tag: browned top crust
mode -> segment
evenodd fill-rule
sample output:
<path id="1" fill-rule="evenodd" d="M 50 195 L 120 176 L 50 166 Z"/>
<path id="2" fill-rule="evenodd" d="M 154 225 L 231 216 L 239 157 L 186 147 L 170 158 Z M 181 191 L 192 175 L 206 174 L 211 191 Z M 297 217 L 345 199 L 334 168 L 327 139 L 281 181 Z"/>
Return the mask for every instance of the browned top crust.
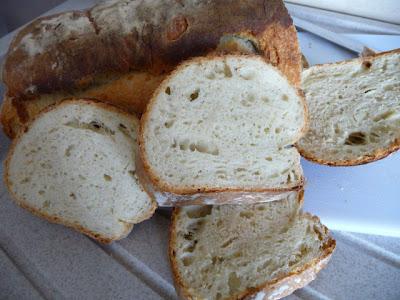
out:
<path id="1" fill-rule="evenodd" d="M 8 96 L 22 100 L 29 99 L 34 95 L 85 88 L 97 82 L 99 77 L 112 74 L 122 74 L 132 71 L 147 71 L 155 75 L 170 71 L 176 65 L 183 60 L 193 56 L 204 55 L 216 49 L 222 36 L 231 35 L 250 40 L 256 51 L 276 66 L 296 85 L 300 85 L 301 58 L 295 29 L 288 13 L 281 0 L 210 1 L 206 0 L 191 1 L 187 0 L 146 0 L 142 1 L 113 1 L 99 5 L 85 11 L 73 11 L 37 19 L 20 31 L 10 46 L 4 65 L 3 78 L 8 90 Z"/>

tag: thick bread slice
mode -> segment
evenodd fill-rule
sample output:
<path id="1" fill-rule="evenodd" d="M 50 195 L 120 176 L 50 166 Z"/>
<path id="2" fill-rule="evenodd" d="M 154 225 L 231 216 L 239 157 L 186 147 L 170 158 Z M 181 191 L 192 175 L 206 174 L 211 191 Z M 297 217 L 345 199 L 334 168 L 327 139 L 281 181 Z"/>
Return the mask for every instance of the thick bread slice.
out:
<path id="1" fill-rule="evenodd" d="M 303 184 L 300 156 L 292 145 L 301 137 L 306 127 L 306 111 L 304 101 L 298 90 L 290 85 L 277 69 L 265 62 L 261 57 L 252 56 L 228 55 L 193 59 L 182 64 L 162 83 L 152 99 L 141 121 L 141 153 L 145 169 L 148 173 L 151 181 L 161 191 L 190 196 L 192 201 L 203 193 L 226 192 L 280 192 L 300 188 Z M 208 204 L 215 204 L 211 199 Z"/>
<path id="2" fill-rule="evenodd" d="M 328 262 L 335 247 L 335 242 L 329 235 L 327 228 L 320 223 L 318 218 L 301 212 L 303 193 L 293 192 L 277 201 L 247 205 L 195 206 L 188 206 L 175 209 L 172 218 L 169 252 L 176 287 L 182 298 L 193 299 L 278 299 L 290 294 L 296 289 L 304 286 L 314 279 L 316 275 Z"/>
<path id="3" fill-rule="evenodd" d="M 303 71 L 303 87 L 310 113 L 310 128 L 306 135 L 298 142 L 298 149 L 304 157 L 318 163 L 336 166 L 341 166 L 362 164 L 380 159 L 400 148 L 400 49 L 365 57 L 337 63 L 314 66 Z"/>
<path id="4" fill-rule="evenodd" d="M 53 105 L 58 99 L 76 97 L 92 97 L 121 107 L 131 112 L 141 113 L 161 79 L 182 61 L 190 57 L 207 55 L 217 49 L 259 54 L 276 66 L 295 84 L 300 85 L 301 59 L 295 27 L 282 1 L 246 0 L 209 1 L 205 0 L 189 1 L 145 0 L 141 1 L 129 0 L 127 1 L 107 1 L 85 11 L 66 12 L 37 19 L 20 31 L 11 44 L 6 58 L 3 76 L 7 89 L 7 96 L 11 101 L 13 115 L 6 116 L 2 113 L 2 124 L 8 134 L 13 138 L 21 126 L 33 118 L 47 98 Z"/>
<path id="5" fill-rule="evenodd" d="M 127 236 L 134 224 L 149 218 L 154 212 L 156 205 L 138 183 L 135 164 L 137 131 L 139 123 L 137 118 L 108 105 L 87 100 L 67 100 L 43 112 L 14 140 L 5 163 L 5 183 L 17 203 L 28 210 L 53 222 L 60 223 L 74 228 L 102 242 L 109 242 Z"/>

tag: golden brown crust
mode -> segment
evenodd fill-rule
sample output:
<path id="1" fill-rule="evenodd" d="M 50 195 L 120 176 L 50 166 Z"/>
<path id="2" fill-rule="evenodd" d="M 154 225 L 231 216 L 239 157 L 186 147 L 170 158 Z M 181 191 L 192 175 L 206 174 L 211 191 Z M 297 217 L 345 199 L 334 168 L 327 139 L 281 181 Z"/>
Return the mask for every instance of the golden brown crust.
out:
<path id="1" fill-rule="evenodd" d="M 18 115 L 15 108 L 12 104 L 11 98 L 10 98 L 5 95 L 4 94 L 2 104 L 0 108 L 0 122 L 2 126 L 4 132 L 8 137 L 13 138 L 15 137 L 16 133 L 20 130 L 20 126 L 21 122 L 19 120 Z"/>
<path id="2" fill-rule="evenodd" d="M 336 247 L 336 242 L 329 234 L 328 228 L 321 224 L 319 218 L 305 212 L 305 217 L 321 225 L 322 232 L 319 237 L 325 237 L 322 247 L 323 252 L 319 257 L 314 259 L 307 264 L 275 279 L 264 283 L 254 288 L 248 289 L 238 294 L 234 295 L 228 299 L 244 299 L 248 300 L 253 299 L 261 299 L 256 296 L 262 292 L 262 299 L 279 299 L 289 295 L 297 289 L 303 287 L 316 278 L 317 273 L 327 265 Z M 171 218 L 169 246 L 168 248 L 169 258 L 175 286 L 179 296 L 183 299 L 201 299 L 189 291 L 190 288 L 186 285 L 179 272 L 176 257 L 175 248 L 177 235 L 175 225 L 179 216 L 179 208 L 174 208 Z M 299 192 L 298 201 L 303 201 L 303 193 Z M 286 285 L 289 288 L 279 290 Z"/>
<path id="3" fill-rule="evenodd" d="M 361 165 L 376 161 L 384 158 L 395 152 L 400 149 L 400 139 L 396 139 L 388 148 L 384 149 L 378 149 L 371 154 L 367 154 L 357 159 L 348 160 L 334 161 L 330 161 L 316 157 L 302 148 L 296 143 L 296 147 L 301 155 L 303 157 L 308 160 L 319 164 L 331 166 L 352 166 Z"/>
<path id="4" fill-rule="evenodd" d="M 121 235 L 111 238 L 105 237 L 100 234 L 91 231 L 76 223 L 44 213 L 20 200 L 12 191 L 9 179 L 9 164 L 15 148 L 23 134 L 29 131 L 31 124 L 37 119 L 47 112 L 65 105 L 68 105 L 72 103 L 82 104 L 100 107 L 109 111 L 113 111 L 124 115 L 128 117 L 132 118 L 132 115 L 110 105 L 91 99 L 68 99 L 58 104 L 52 105 L 47 107 L 37 115 L 27 124 L 19 132 L 16 138 L 12 142 L 8 151 L 7 156 L 4 162 L 4 181 L 7 188 L 14 201 L 21 207 L 29 211 L 33 214 L 54 223 L 60 224 L 74 229 L 102 243 L 110 243 L 116 240 L 126 237 L 132 229 L 135 223 L 141 222 L 151 217 L 154 213 L 157 207 L 157 203 L 150 197 L 152 202 L 152 206 L 148 213 L 144 215 L 134 223 L 126 222 L 120 220 L 120 222 L 124 223 L 125 230 Z"/>
<path id="5" fill-rule="evenodd" d="M 142 30 L 132 30 L 131 34 L 110 31 L 99 27 L 92 14 L 93 9 L 82 12 L 73 12 L 72 17 L 91 21 L 92 27 L 82 34 L 58 40 L 46 47 L 43 53 L 35 53 L 34 57 L 30 57 L 22 45 L 25 38 L 30 37 L 37 40 L 40 30 L 46 30 L 47 23 L 66 13 L 37 19 L 21 31 L 11 44 L 6 60 L 3 77 L 8 89 L 8 95 L 22 108 L 16 111 L 17 117 L 11 118 L 20 123 L 25 123 L 22 113 L 26 102 L 33 102 L 42 94 L 64 93 L 66 97 L 93 97 L 134 112 L 141 113 L 154 90 L 155 85 L 148 82 L 158 82 L 179 63 L 188 58 L 212 53 L 218 46 L 221 38 L 226 35 L 235 35 L 249 38 L 258 47 L 257 52 L 282 71 L 294 85 L 300 86 L 301 59 L 296 30 L 288 13 L 281 0 L 234 1 L 216 1 L 212 2 L 204 0 L 194 2 L 178 1 L 172 2 L 161 0 L 161 7 L 168 6 L 168 9 L 157 8 L 158 19 L 154 20 L 151 14 L 144 13 L 139 22 Z M 147 73 L 147 78 L 131 78 L 133 85 L 125 84 L 131 80 L 120 81 L 112 77 L 119 78 L 130 72 Z M 143 1 L 136 10 L 146 11 L 153 1 Z M 6 118 L 2 118 L 4 128 L 11 127 Z M 107 83 L 96 84 L 100 78 L 109 78 Z M 59 29 L 50 27 L 50 31 Z M 84 92 L 90 88 L 92 92 Z"/>
<path id="6" fill-rule="evenodd" d="M 140 127 L 138 139 L 140 156 L 143 167 L 151 183 L 155 190 L 165 193 L 169 193 L 171 198 L 177 198 L 181 195 L 183 196 L 203 193 L 205 195 L 199 197 L 198 202 L 185 201 L 185 199 L 181 199 L 181 205 L 187 205 L 191 203 L 196 204 L 206 203 L 202 198 L 216 197 L 222 200 L 207 204 L 217 204 L 227 203 L 232 196 L 235 197 L 232 193 L 239 192 L 237 193 L 249 192 L 256 193 L 271 192 L 272 194 L 300 190 L 304 185 L 304 177 L 300 179 L 299 183 L 287 188 L 242 188 L 228 187 L 224 188 L 206 187 L 199 187 L 195 188 L 191 187 L 179 188 L 168 185 L 168 183 L 162 181 L 152 168 L 146 157 L 144 143 L 145 143 L 144 130 L 145 125 L 149 120 L 149 113 L 154 105 L 157 95 L 167 87 L 169 78 L 172 77 L 187 65 L 196 62 L 200 62 L 217 58 L 230 57 L 240 57 L 244 55 L 236 54 L 222 55 L 215 54 L 204 57 L 196 57 L 186 61 L 177 66 L 156 90 L 153 95 L 148 104 L 145 112 L 142 116 L 140 122 Z M 300 131 L 296 140 L 300 139 L 305 134 L 308 129 L 309 124 L 308 117 L 308 111 L 304 95 L 301 89 L 295 87 L 298 95 L 302 101 L 305 121 L 303 127 Z M 245 55 L 247 57 L 251 57 L 265 63 L 269 63 L 266 59 L 260 56 L 252 55 Z M 169 204 L 178 205 L 178 198 L 176 202 L 171 200 Z M 227 192 L 231 194 L 226 195 L 223 194 Z"/>
<path id="7" fill-rule="evenodd" d="M 302 184 L 290 190 L 284 191 L 285 190 L 262 192 L 245 192 L 241 190 L 236 191 L 232 190 L 219 192 L 206 192 L 187 195 L 181 195 L 158 190 L 153 184 L 148 174 L 145 170 L 141 157 L 138 154 L 136 161 L 136 173 L 139 179 L 141 185 L 152 199 L 157 202 L 158 206 L 165 207 L 176 206 L 174 207 L 189 205 L 210 205 L 233 204 L 250 204 L 260 202 L 266 202 L 273 201 L 285 194 L 291 193 L 300 189 L 299 193 L 303 193 L 302 187 L 303 189 L 304 178 L 302 178 Z"/>
<path id="8" fill-rule="evenodd" d="M 351 62 L 358 61 L 362 63 L 363 62 L 368 61 L 372 59 L 376 59 L 378 57 L 388 55 L 395 53 L 400 53 L 400 48 L 396 49 L 377 53 L 364 56 L 350 59 L 345 60 L 337 62 L 332 63 L 318 64 L 312 66 L 309 68 L 320 67 L 321 67 L 333 65 L 340 65 L 345 64 Z"/>
<path id="9" fill-rule="evenodd" d="M 322 246 L 323 253 L 319 257 L 314 259 L 307 264 L 283 276 L 261 285 L 253 290 L 253 289 L 246 291 L 244 296 L 239 297 L 239 299 L 252 299 L 260 292 L 266 293 L 263 299 L 273 300 L 271 299 L 279 299 L 289 295 L 297 289 L 302 288 L 310 282 L 315 279 L 317 273 L 327 265 L 336 247 L 336 241 L 329 235 L 329 231 L 327 227 L 321 224 L 319 218 L 308 213 L 304 213 L 305 217 L 314 221 L 321 225 L 321 229 L 325 232 L 322 234 L 326 237 Z M 286 289 L 279 289 L 286 286 Z"/>
<path id="10" fill-rule="evenodd" d="M 378 149 L 371 153 L 363 155 L 363 156 L 356 159 L 344 160 L 328 160 L 317 157 L 300 146 L 298 143 L 295 145 L 302 157 L 308 160 L 319 164 L 331 166 L 353 166 L 365 164 L 379 160 L 384 158 L 396 151 L 400 149 L 400 139 L 396 139 L 386 148 L 382 149 Z M 383 56 L 390 55 L 396 53 L 400 53 L 400 48 L 392 50 L 361 57 L 338 62 L 334 63 L 320 64 L 312 67 L 321 67 L 335 65 L 340 65 L 345 64 L 349 62 L 355 62 L 364 63 L 372 61 L 377 58 Z"/>
<path id="11" fill-rule="evenodd" d="M 303 70 L 308 68 L 310 67 L 309 63 L 307 59 L 304 55 L 303 53 L 302 56 L 302 66 Z"/>

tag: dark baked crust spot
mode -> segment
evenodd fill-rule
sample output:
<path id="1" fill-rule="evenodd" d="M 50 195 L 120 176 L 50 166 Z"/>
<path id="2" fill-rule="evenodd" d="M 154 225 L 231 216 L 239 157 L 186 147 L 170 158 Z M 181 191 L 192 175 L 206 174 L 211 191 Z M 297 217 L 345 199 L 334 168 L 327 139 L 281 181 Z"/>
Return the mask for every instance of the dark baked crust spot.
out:
<path id="1" fill-rule="evenodd" d="M 181 15 L 171 19 L 173 20 L 169 23 L 168 28 L 166 33 L 167 37 L 168 40 L 173 41 L 178 39 L 187 31 L 188 27 L 188 23 L 187 18 Z"/>

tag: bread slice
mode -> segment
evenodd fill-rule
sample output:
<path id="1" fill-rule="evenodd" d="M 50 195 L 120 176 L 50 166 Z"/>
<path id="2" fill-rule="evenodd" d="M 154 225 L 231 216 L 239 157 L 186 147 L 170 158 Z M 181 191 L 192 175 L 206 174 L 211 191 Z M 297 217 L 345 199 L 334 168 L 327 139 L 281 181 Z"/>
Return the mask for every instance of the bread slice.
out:
<path id="1" fill-rule="evenodd" d="M 152 182 L 159 190 L 182 195 L 192 195 L 192 201 L 197 197 L 192 194 L 223 192 L 258 192 L 285 191 L 302 188 L 303 180 L 299 154 L 293 145 L 302 135 L 306 127 L 306 111 L 302 96 L 286 79 L 278 70 L 258 56 L 227 55 L 193 59 L 182 64 L 162 83 L 154 95 L 141 121 L 141 150 L 144 166 Z M 214 204 L 211 198 L 208 204 Z"/>
<path id="2" fill-rule="evenodd" d="M 139 122 L 137 118 L 108 105 L 87 100 L 67 100 L 41 113 L 13 142 L 5 163 L 5 183 L 17 203 L 28 210 L 53 222 L 60 223 L 74 228 L 102 242 L 109 242 L 126 236 L 135 224 L 152 216 L 156 206 L 139 184 L 136 174 L 135 159 L 137 148 L 136 137 Z"/>
<path id="3" fill-rule="evenodd" d="M 316 275 L 328 262 L 335 248 L 335 242 L 329 235 L 327 228 L 320 223 L 318 218 L 301 212 L 303 193 L 293 192 L 277 201 L 247 205 L 195 206 L 188 206 L 175 209 L 172 218 L 169 252 L 176 288 L 184 299 L 277 299 L 289 295 L 296 289 L 304 286 L 314 279 Z"/>
<path id="4" fill-rule="evenodd" d="M 303 86 L 310 114 L 310 128 L 306 135 L 298 142 L 298 149 L 305 158 L 322 164 L 344 166 L 362 164 L 380 159 L 400 148 L 400 49 L 370 56 L 337 63 L 314 66 L 303 71 Z"/>

